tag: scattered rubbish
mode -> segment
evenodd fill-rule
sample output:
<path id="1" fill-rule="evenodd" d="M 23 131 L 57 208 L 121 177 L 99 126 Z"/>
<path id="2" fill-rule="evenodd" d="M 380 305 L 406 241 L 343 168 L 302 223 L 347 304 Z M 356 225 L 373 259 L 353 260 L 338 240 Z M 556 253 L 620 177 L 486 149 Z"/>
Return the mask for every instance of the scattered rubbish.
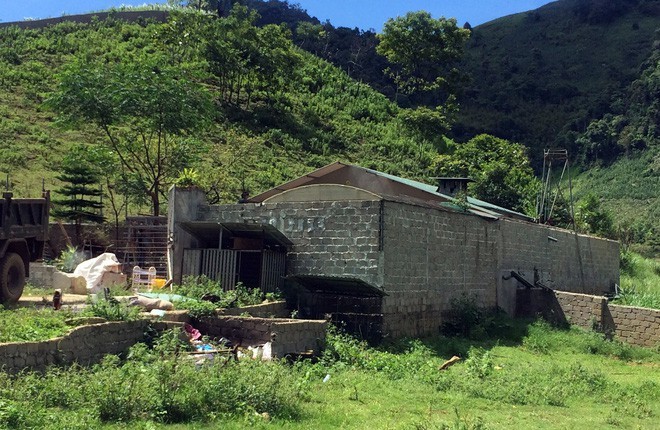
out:
<path id="1" fill-rule="evenodd" d="M 165 310 L 159 309 L 153 309 L 150 311 L 150 315 L 161 317 L 165 316 L 166 313 Z"/>
<path id="2" fill-rule="evenodd" d="M 248 351 L 252 352 L 251 358 L 247 354 L 246 357 L 254 359 L 259 360 L 272 360 L 272 342 L 268 342 L 263 345 L 252 346 L 248 346 Z"/>
<path id="3" fill-rule="evenodd" d="M 330 374 L 326 374 L 322 381 L 323 383 L 327 383 L 330 379 L 331 378 Z"/>
<path id="4" fill-rule="evenodd" d="M 210 344 L 205 344 L 204 343 L 200 344 L 194 345 L 195 350 L 199 352 L 208 352 L 215 351 L 215 348 Z"/>
<path id="5" fill-rule="evenodd" d="M 461 360 L 461 358 L 457 356 L 454 356 L 442 364 L 439 368 L 439 370 L 445 370 L 456 363 Z"/>
<path id="6" fill-rule="evenodd" d="M 184 296 L 175 294 L 157 293 L 139 293 L 138 296 L 155 299 L 159 299 L 164 300 L 171 302 L 178 302 L 188 300 L 192 300 Z"/>
<path id="7" fill-rule="evenodd" d="M 61 309 L 62 303 L 62 292 L 60 289 L 56 289 L 54 293 L 53 298 L 53 310 L 57 310 Z"/>
<path id="8" fill-rule="evenodd" d="M 142 295 L 138 295 L 137 297 L 133 297 L 129 300 L 129 304 L 133 306 L 138 306 L 142 308 L 147 311 L 150 311 L 156 309 L 168 311 L 174 309 L 174 306 L 172 302 L 162 299 L 145 297 Z"/>
<path id="9" fill-rule="evenodd" d="M 142 287 L 148 288 L 150 291 L 153 286 L 153 282 L 156 278 L 157 274 L 156 268 L 152 266 L 147 269 L 142 269 L 137 265 L 132 268 L 132 275 L 131 284 L 134 291 L 136 292 Z"/>
<path id="10" fill-rule="evenodd" d="M 198 330 L 188 323 L 184 323 L 184 330 L 190 340 L 198 340 L 200 339 L 202 335 L 201 334 Z"/>
<path id="11" fill-rule="evenodd" d="M 164 287 L 167 283 L 167 280 L 164 278 L 154 278 L 151 283 L 151 287 L 158 290 L 164 288 Z"/>

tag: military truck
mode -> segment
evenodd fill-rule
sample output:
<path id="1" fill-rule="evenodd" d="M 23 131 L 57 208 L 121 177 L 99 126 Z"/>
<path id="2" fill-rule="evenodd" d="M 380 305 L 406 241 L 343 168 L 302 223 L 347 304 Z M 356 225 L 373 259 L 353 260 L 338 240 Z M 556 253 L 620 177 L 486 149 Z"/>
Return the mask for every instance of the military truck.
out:
<path id="1" fill-rule="evenodd" d="M 48 192 L 44 192 L 43 198 L 29 199 L 14 199 L 12 193 L 5 192 L 0 203 L 0 304 L 13 304 L 17 302 L 23 293 L 26 278 L 29 274 L 29 263 L 42 258 L 45 244 L 48 239 L 48 230 L 50 199 Z"/>

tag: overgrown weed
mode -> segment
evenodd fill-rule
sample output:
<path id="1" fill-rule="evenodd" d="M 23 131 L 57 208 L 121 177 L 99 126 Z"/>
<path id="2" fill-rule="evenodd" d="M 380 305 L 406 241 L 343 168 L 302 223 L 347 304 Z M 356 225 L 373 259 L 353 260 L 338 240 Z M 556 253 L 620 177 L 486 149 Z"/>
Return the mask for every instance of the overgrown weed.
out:
<path id="1" fill-rule="evenodd" d="M 223 416 L 245 416 L 265 413 L 281 419 L 294 419 L 300 414 L 300 397 L 295 389 L 298 375 L 294 369 L 278 363 L 269 364 L 250 360 L 238 362 L 219 358 L 204 365 L 197 365 L 182 352 L 183 346 L 176 331 L 164 333 L 151 349 L 140 343 L 132 347 L 126 360 L 122 361 L 117 356 L 107 355 L 102 362 L 90 368 L 73 367 L 65 370 L 53 368 L 42 374 L 26 373 L 15 377 L 1 376 L 0 401 L 0 428 L 22 429 L 27 428 L 65 428 L 54 425 L 60 421 L 52 419 L 54 415 L 87 416 L 79 422 L 86 424 L 76 428 L 98 428 L 103 423 L 121 423 L 148 421 L 167 423 L 208 422 Z"/>

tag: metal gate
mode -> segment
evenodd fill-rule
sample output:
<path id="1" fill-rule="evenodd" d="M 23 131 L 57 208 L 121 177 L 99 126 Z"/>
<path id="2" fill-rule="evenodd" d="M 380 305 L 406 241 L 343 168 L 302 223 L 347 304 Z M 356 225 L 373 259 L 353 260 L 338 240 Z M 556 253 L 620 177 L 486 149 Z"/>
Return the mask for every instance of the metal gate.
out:
<path id="1" fill-rule="evenodd" d="M 238 264 L 242 253 L 253 252 L 255 251 L 226 250 L 214 249 L 184 249 L 182 276 L 198 276 L 203 275 L 215 281 L 219 281 L 225 290 L 230 290 L 235 288 L 237 282 L 240 281 Z M 281 287 L 286 268 L 286 254 L 282 252 L 277 252 L 270 250 L 265 250 L 261 253 L 261 262 L 259 282 L 259 288 L 266 292 L 275 291 Z"/>

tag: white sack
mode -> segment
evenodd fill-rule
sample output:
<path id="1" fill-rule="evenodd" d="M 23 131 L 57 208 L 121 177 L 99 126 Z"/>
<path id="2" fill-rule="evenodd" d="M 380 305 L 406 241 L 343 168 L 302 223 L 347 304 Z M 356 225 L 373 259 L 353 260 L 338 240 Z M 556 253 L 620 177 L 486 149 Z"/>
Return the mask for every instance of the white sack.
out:
<path id="1" fill-rule="evenodd" d="M 121 264 L 114 253 L 103 253 L 97 257 L 83 262 L 78 265 L 74 271 L 74 275 L 83 276 L 86 281 L 87 293 L 97 293 L 101 291 L 101 283 L 104 273 L 109 272 L 119 273 L 121 270 Z"/>

